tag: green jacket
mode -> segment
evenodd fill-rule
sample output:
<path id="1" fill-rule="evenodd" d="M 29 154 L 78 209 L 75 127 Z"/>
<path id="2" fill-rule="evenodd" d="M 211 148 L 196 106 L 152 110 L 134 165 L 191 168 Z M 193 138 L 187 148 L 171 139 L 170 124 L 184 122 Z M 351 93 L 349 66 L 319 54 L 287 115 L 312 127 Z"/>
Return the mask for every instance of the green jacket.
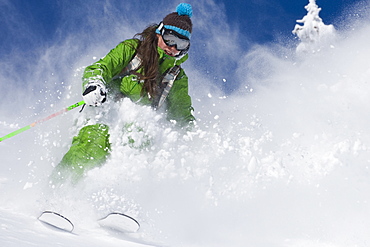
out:
<path id="1" fill-rule="evenodd" d="M 95 63 L 85 69 L 83 77 L 83 88 L 90 80 L 101 79 L 106 85 L 110 92 L 118 89 L 125 97 L 129 97 L 134 102 L 140 101 L 141 104 L 150 105 L 151 103 L 147 95 L 141 99 L 142 84 L 137 79 L 135 75 L 128 75 L 119 79 L 115 79 L 130 62 L 135 55 L 138 40 L 134 39 L 129 39 L 119 44 L 104 57 Z M 188 93 L 188 78 L 182 68 L 166 99 L 166 104 L 167 120 L 175 120 L 181 126 L 185 126 L 195 119 L 192 113 L 193 107 L 192 109 L 191 99 Z M 159 70 L 160 74 L 164 74 L 169 69 L 176 65 L 180 65 L 188 59 L 188 54 L 178 60 L 173 57 L 167 55 L 162 49 L 158 47 L 159 61 Z M 143 73 L 140 69 L 138 72 Z"/>
<path id="2" fill-rule="evenodd" d="M 81 178 L 86 171 L 103 164 L 109 155 L 111 148 L 109 140 L 109 127 L 104 124 L 87 125 L 81 129 L 78 135 L 74 137 L 70 148 L 52 174 L 52 180 L 56 183 L 62 182 L 69 178 L 76 183 Z M 134 57 L 137 44 L 137 40 L 131 39 L 123 42 L 113 49 L 103 58 L 85 69 L 83 80 L 84 87 L 90 80 L 101 79 L 106 85 L 110 92 L 117 90 L 121 92 L 124 96 L 128 97 L 135 102 L 139 100 L 141 96 L 142 84 L 138 81 L 134 75 L 128 75 L 122 78 L 115 79 Z M 168 120 L 176 120 L 180 126 L 186 126 L 195 119 L 192 114 L 191 99 L 188 93 L 188 78 L 182 68 L 166 98 L 167 116 Z M 159 59 L 159 71 L 163 75 L 167 70 L 175 65 L 179 65 L 188 59 L 188 55 L 178 60 L 165 54 L 163 50 L 158 47 Z M 140 100 L 140 104 L 152 104 L 147 96 Z M 134 141 L 129 139 L 129 143 Z"/>

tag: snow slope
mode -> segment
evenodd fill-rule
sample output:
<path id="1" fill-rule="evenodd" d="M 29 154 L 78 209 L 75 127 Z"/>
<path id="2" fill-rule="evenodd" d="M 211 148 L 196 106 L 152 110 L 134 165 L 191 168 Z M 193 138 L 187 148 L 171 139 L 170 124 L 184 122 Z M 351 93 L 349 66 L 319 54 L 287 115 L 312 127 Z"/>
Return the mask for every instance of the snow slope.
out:
<path id="1" fill-rule="evenodd" d="M 125 100 L 118 104 L 107 103 L 102 109 L 88 108 L 81 113 L 75 110 L 10 139 L 0 143 L 1 164 L 0 169 L 0 246 L 72 246 L 141 246 L 146 244 L 156 246 L 260 246 L 329 247 L 368 246 L 370 239 L 368 232 L 370 225 L 370 199 L 369 160 L 370 138 L 368 134 L 369 116 L 370 69 L 368 59 L 370 22 L 365 16 L 360 23 L 346 20 L 347 30 L 339 29 L 331 44 L 312 53 L 296 54 L 295 45 L 277 43 L 264 46 L 256 46 L 246 52 L 232 41 L 235 36 L 225 35 L 217 42 L 235 45 L 221 50 L 218 55 L 223 56 L 229 51 L 239 54 L 233 74 L 227 74 L 216 69 L 225 63 L 214 55 L 211 61 L 218 61 L 209 76 L 205 76 L 197 58 L 190 59 L 187 66 L 197 125 L 193 131 L 185 132 L 175 129 L 158 114 Z M 1 100 L 0 132 L 5 134 L 74 103 L 80 100 L 80 79 L 82 68 L 104 54 L 119 38 L 110 40 L 110 44 L 89 44 L 83 50 L 78 35 L 72 35 L 43 52 L 37 61 L 37 69 L 30 73 L 26 85 L 0 84 L 0 89 L 6 92 Z M 48 177 L 67 149 L 72 137 L 83 123 L 87 116 L 95 116 L 89 120 L 110 123 L 113 154 L 103 167 L 91 171 L 81 183 L 75 185 L 51 186 Z M 122 211 L 137 218 L 143 227 L 139 233 L 123 236 L 115 236 L 100 229 L 95 220 L 110 211 Z M 71 219 L 76 224 L 76 235 L 53 231 L 36 220 L 41 211 L 46 209 L 58 211 Z M 227 95 L 214 87 L 215 79 L 239 89 Z M 2 81 L 17 80 L 7 73 L 1 72 Z M 72 66 L 59 66 L 72 58 L 77 60 Z M 221 20 L 222 24 L 214 27 L 228 33 L 225 22 Z M 204 22 L 213 18 L 204 14 Z M 211 56 L 211 52 L 205 49 L 203 54 Z"/>
<path id="2" fill-rule="evenodd" d="M 77 230 L 77 233 L 73 234 L 52 230 L 43 225 L 36 218 L 36 217 L 7 210 L 1 210 L 0 216 L 1 222 L 1 234 L 0 239 L 2 246 L 50 246 L 51 244 L 54 246 L 118 246 L 139 247 L 148 246 L 148 245 L 129 242 L 121 238 L 118 238 L 112 239 L 112 235 L 99 229 L 95 229 L 86 234 L 83 232 Z"/>

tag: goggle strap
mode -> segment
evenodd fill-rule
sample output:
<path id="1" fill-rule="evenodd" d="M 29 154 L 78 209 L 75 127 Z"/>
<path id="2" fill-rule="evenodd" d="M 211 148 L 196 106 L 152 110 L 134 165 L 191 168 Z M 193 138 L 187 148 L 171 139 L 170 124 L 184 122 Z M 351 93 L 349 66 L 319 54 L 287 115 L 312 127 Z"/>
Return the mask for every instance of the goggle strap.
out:
<path id="1" fill-rule="evenodd" d="M 163 34 L 164 26 L 163 22 L 160 22 L 159 26 L 157 27 L 156 32 L 157 33 L 161 35 Z"/>

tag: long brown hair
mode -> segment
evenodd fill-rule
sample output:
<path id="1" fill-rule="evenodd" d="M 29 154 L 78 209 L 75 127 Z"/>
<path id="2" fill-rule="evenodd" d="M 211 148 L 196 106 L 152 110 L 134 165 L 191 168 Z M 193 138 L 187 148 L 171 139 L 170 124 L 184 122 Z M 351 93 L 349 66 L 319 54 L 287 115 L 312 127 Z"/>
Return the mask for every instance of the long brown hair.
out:
<path id="1" fill-rule="evenodd" d="M 139 44 L 137 48 L 137 54 L 141 60 L 141 64 L 140 68 L 143 68 L 143 75 L 136 73 L 140 80 L 144 80 L 144 83 L 141 94 L 143 96 L 147 91 L 153 100 L 155 96 L 156 90 L 156 82 L 159 75 L 159 71 L 158 69 L 159 65 L 158 61 L 159 57 L 157 49 L 158 42 L 158 38 L 155 31 L 157 27 L 157 23 L 149 26 L 142 32 L 135 35 L 134 38 L 139 39 Z"/>

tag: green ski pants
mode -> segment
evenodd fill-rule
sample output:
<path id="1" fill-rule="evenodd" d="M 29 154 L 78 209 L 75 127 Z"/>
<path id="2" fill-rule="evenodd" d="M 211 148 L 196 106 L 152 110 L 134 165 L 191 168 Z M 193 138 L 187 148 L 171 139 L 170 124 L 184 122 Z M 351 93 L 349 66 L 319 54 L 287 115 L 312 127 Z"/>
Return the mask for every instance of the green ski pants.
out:
<path id="1" fill-rule="evenodd" d="M 78 135 L 73 138 L 72 145 L 53 172 L 52 180 L 62 181 L 71 178 L 71 180 L 77 182 L 81 178 L 82 178 L 85 172 L 91 169 L 102 165 L 106 160 L 110 152 L 109 133 L 109 126 L 102 124 L 96 124 L 94 125 L 89 125 L 84 127 L 79 131 Z"/>

